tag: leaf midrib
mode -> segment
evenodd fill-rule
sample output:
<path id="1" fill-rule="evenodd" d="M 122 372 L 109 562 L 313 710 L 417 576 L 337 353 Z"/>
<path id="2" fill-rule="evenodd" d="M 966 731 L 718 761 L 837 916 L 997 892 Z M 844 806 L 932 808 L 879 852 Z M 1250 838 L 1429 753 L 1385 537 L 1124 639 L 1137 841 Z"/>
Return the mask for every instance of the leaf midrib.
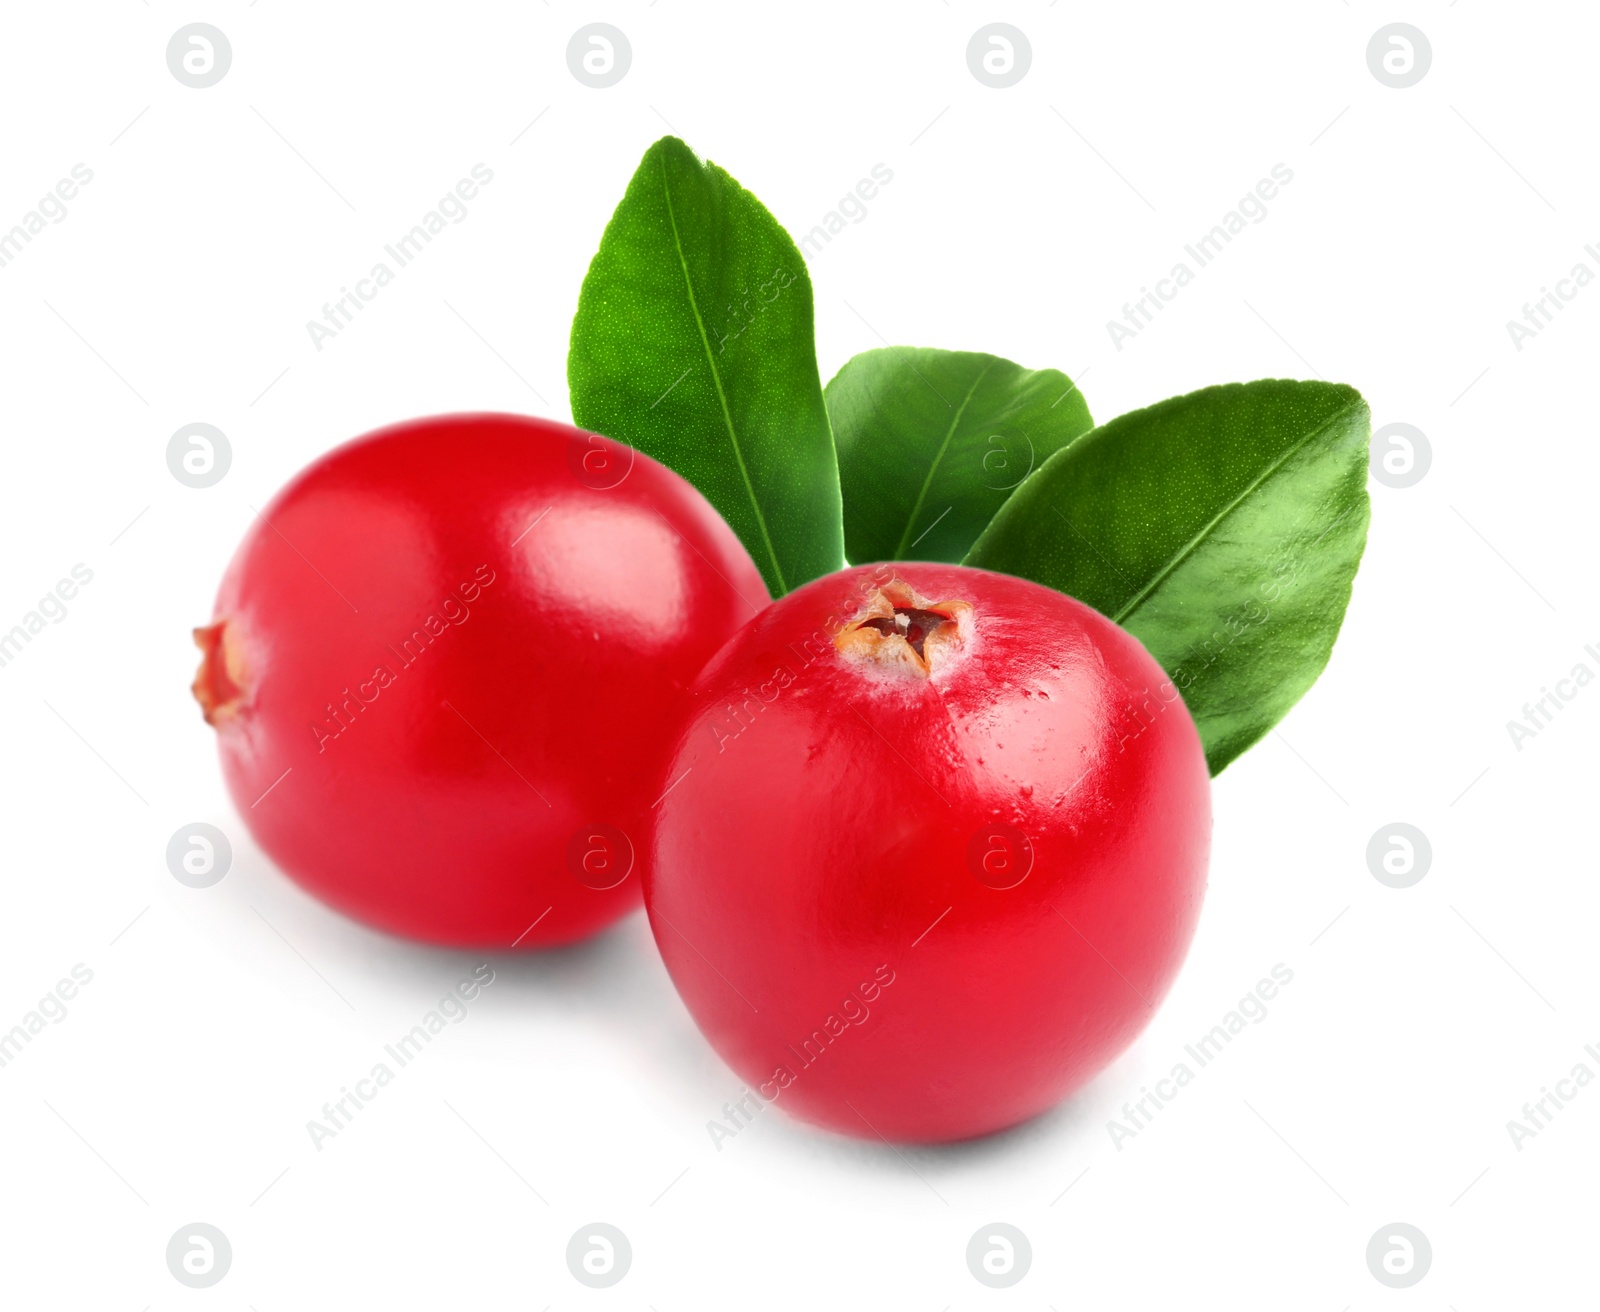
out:
<path id="1" fill-rule="evenodd" d="M 1340 421 L 1359 409 L 1362 404 L 1359 400 L 1338 411 L 1287 449 L 1208 522 L 1195 533 L 1150 580 L 1143 588 L 1110 618 L 1120 625 L 1187 559 L 1221 522 L 1237 509 L 1253 492 L 1274 475 L 1294 456 Z"/>
<path id="2" fill-rule="evenodd" d="M 660 156 L 660 163 L 663 192 L 675 248 L 683 275 L 688 301 L 711 373 L 734 456 L 779 588 L 779 596 L 788 592 L 787 584 L 751 481 L 715 359 L 710 350 L 707 332 L 699 310 L 676 222 L 666 168 L 665 153 Z"/>
<path id="3" fill-rule="evenodd" d="M 930 466 L 892 558 L 897 560 L 902 559 L 902 553 L 906 548 L 907 540 L 921 510 L 933 478 L 946 453 L 953 436 L 966 409 L 981 382 L 997 361 L 991 358 L 979 372 L 955 413 L 943 441 Z"/>

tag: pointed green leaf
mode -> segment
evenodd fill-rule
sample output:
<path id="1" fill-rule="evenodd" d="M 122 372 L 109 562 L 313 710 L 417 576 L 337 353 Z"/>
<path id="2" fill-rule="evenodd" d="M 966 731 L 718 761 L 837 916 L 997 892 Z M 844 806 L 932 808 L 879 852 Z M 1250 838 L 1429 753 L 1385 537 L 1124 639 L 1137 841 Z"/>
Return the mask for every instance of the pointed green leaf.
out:
<path id="1" fill-rule="evenodd" d="M 1033 468 L 1093 427 L 1087 404 L 1071 380 L 1057 370 L 1030 370 L 991 354 L 891 346 L 866 352 L 850 359 L 826 387 L 825 396 L 837 448 L 844 509 L 846 554 L 853 563 L 907 559 L 959 562 L 995 513 Z"/>
<path id="2" fill-rule="evenodd" d="M 837 467 L 814 352 L 812 291 L 805 265 L 792 240 L 765 207 L 722 169 L 701 160 L 679 139 L 665 136 L 646 152 L 610 222 L 584 281 L 572 328 L 568 372 L 573 417 L 579 426 L 632 445 L 677 471 L 700 490 L 740 536 L 775 597 L 843 565 L 843 547 Z"/>
<path id="3" fill-rule="evenodd" d="M 1366 538 L 1370 510 L 1366 487 L 1370 419 L 1367 404 L 1353 388 L 1329 383 L 1265 380 L 1209 388 L 1113 419 L 1050 459 L 1015 493 L 974 546 L 965 563 L 1035 579 L 1090 604 L 1138 636 L 1181 692 L 1197 724 L 1213 775 L 1265 734 L 1300 698 L 1324 668 L 1342 621 Z"/>

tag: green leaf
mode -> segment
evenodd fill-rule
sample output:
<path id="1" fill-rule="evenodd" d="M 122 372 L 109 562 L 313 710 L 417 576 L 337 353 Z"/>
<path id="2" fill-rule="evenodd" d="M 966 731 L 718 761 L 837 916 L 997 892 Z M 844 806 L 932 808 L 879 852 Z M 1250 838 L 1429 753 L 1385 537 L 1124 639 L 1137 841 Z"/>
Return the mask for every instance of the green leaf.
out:
<path id="1" fill-rule="evenodd" d="M 1366 487 L 1370 419 L 1367 404 L 1353 388 L 1329 383 L 1268 380 L 1207 388 L 1112 420 L 1050 459 L 1017 491 L 976 543 L 965 563 L 1026 577 L 1066 592 L 1094 607 L 1138 636 L 1179 689 L 1199 729 L 1212 774 L 1218 773 L 1286 714 L 1324 668 L 1341 624 L 1365 541 L 1370 511 Z"/>
<path id="2" fill-rule="evenodd" d="M 765 207 L 722 169 L 698 159 L 683 141 L 665 136 L 646 152 L 609 224 L 584 280 L 572 329 L 567 371 L 573 416 L 579 426 L 632 445 L 677 471 L 700 490 L 742 539 L 775 597 L 843 565 L 843 543 L 837 466 L 814 353 L 813 296 L 805 265 L 792 240 Z"/>
<path id="3" fill-rule="evenodd" d="M 1057 370 L 1030 370 L 990 354 L 891 346 L 866 352 L 848 361 L 824 390 L 836 442 L 843 498 L 846 553 L 853 563 L 907 559 L 959 562 L 1016 486 L 1039 464 L 1093 427 L 1087 404 L 1071 380 Z"/>

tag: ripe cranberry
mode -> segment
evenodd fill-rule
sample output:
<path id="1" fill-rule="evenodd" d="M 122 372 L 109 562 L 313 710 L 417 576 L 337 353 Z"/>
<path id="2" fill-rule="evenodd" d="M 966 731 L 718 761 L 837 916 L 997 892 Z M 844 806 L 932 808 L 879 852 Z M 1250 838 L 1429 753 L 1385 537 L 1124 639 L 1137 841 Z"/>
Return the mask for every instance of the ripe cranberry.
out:
<path id="1" fill-rule="evenodd" d="M 670 789 L 656 811 L 645 896 L 654 931 L 676 986 L 707 1037 L 758 1097 L 837 1132 L 902 1141 L 948 1141 L 995 1131 L 1035 1115 L 1073 1092 L 1127 1046 L 1148 1021 L 1184 958 L 1202 901 L 1210 836 L 1209 778 L 1198 733 L 1175 688 L 1135 638 L 1087 606 L 1032 582 L 956 566 L 904 564 L 850 569 L 813 582 L 774 603 L 728 642 L 695 684 L 695 708 L 664 777 Z"/>
<path id="2" fill-rule="evenodd" d="M 258 843 L 305 888 L 345 913 L 391 932 L 448 945 L 523 948 L 573 941 L 613 921 L 637 903 L 644 823 L 687 687 L 722 641 L 769 599 L 757 570 L 731 530 L 687 481 L 632 449 L 549 421 L 475 413 L 420 420 L 381 430 L 338 448 L 303 471 L 259 516 L 228 568 L 209 627 L 195 631 L 204 656 L 193 690 L 218 734 L 226 784 Z"/>

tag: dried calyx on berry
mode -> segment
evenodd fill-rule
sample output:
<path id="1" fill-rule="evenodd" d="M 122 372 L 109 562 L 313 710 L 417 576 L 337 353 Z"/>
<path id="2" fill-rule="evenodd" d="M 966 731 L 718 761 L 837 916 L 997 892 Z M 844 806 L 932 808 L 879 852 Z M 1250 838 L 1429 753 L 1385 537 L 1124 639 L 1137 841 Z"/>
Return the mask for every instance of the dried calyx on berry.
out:
<path id="1" fill-rule="evenodd" d="M 856 617 L 833 639 L 837 651 L 848 660 L 880 666 L 909 678 L 926 679 L 961 652 L 971 637 L 973 606 L 962 600 L 935 601 L 918 594 L 911 586 L 896 577 L 874 591 Z"/>
<path id="2" fill-rule="evenodd" d="M 244 700 L 245 690 L 245 674 L 237 642 L 230 639 L 226 620 L 192 630 L 194 638 L 203 655 L 191 689 L 202 710 L 206 722 L 215 727 L 224 724 L 237 713 Z"/>

